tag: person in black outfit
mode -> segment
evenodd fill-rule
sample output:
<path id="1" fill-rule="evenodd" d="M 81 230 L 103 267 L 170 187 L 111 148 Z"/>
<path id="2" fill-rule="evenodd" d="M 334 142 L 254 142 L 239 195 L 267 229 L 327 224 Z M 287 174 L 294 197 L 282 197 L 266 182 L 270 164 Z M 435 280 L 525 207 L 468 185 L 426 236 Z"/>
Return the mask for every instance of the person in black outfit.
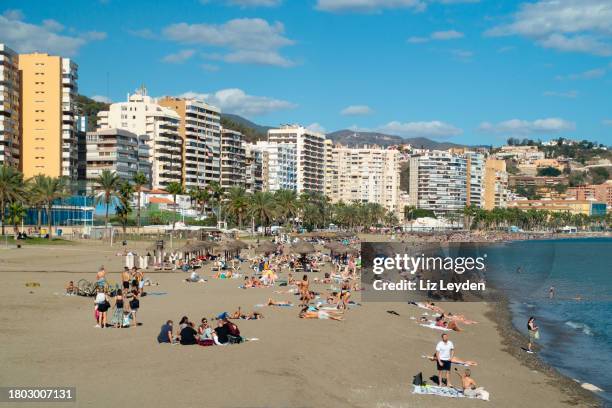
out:
<path id="1" fill-rule="evenodd" d="M 185 345 L 193 345 L 197 344 L 197 332 L 194 328 L 194 326 L 192 322 L 190 322 L 187 326 L 182 329 L 180 333 L 180 344 Z"/>

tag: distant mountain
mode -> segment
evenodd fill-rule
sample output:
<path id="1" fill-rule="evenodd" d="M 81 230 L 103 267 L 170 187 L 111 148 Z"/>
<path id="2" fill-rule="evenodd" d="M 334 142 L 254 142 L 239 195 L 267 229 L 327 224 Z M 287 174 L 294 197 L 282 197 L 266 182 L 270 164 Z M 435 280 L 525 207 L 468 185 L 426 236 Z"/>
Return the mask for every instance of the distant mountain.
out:
<path id="1" fill-rule="evenodd" d="M 259 125 L 247 119 L 235 114 L 223 113 L 221 115 L 221 123 L 223 127 L 241 132 L 245 137 L 248 142 L 255 142 L 259 140 L 265 140 L 267 136 L 267 131 L 272 127 Z"/>
<path id="2" fill-rule="evenodd" d="M 399 144 L 409 144 L 415 148 L 422 148 L 436 150 L 446 150 L 455 147 L 462 147 L 463 145 L 447 142 L 439 142 L 423 137 L 409 138 L 405 138 L 395 135 L 391 135 L 375 132 L 361 132 L 345 129 L 326 134 L 327 137 L 336 143 L 352 147 L 361 146 L 365 144 L 370 145 L 387 146 Z"/>
<path id="3" fill-rule="evenodd" d="M 376 132 L 361 132 L 345 129 L 326 134 L 326 137 L 337 143 L 351 147 L 367 145 L 376 145 L 384 147 L 400 144 L 409 144 L 416 148 L 421 148 L 437 150 L 445 150 L 455 147 L 463 147 L 463 145 L 447 142 L 438 142 L 424 137 L 408 138 Z M 239 131 L 244 134 L 247 142 L 255 142 L 259 140 L 265 140 L 267 136 L 267 131 L 273 127 L 257 124 L 236 114 L 221 113 L 221 121 L 223 126 L 230 129 Z"/>

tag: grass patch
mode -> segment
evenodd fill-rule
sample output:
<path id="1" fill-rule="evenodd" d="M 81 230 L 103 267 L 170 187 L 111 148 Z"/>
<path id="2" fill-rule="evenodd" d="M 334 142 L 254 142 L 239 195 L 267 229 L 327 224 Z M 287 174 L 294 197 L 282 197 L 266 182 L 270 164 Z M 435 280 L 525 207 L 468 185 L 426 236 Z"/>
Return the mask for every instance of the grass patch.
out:
<path id="1" fill-rule="evenodd" d="M 12 237 L 8 237 L 8 244 L 15 245 L 19 244 L 23 246 L 34 245 L 71 245 L 75 242 L 59 238 L 53 238 L 50 240 L 45 238 L 35 237 L 29 237 L 25 240 L 16 240 Z M 7 242 L 7 239 L 4 237 L 0 237 L 0 245 L 1 245 Z"/>

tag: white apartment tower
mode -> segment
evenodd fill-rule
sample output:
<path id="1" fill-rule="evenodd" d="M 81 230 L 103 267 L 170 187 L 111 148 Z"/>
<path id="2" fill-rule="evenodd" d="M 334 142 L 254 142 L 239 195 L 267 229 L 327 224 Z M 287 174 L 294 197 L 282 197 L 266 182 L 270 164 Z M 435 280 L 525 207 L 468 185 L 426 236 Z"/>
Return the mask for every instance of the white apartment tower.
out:
<path id="1" fill-rule="evenodd" d="M 61 61 L 62 65 L 62 175 L 76 182 L 77 176 L 78 159 L 77 140 L 76 96 L 78 95 L 77 79 L 78 81 L 78 65 L 71 60 L 63 57 Z"/>
<path id="2" fill-rule="evenodd" d="M 147 95 L 146 89 L 142 88 L 134 94 L 128 96 L 128 102 L 114 103 L 110 105 L 109 111 L 103 111 L 98 113 L 98 129 L 105 129 L 114 128 L 127 130 L 135 134 L 140 138 L 145 137 L 150 148 L 151 182 L 153 189 L 164 188 L 170 183 L 175 182 L 182 183 L 183 173 L 183 140 L 179 133 L 179 125 L 181 118 L 174 110 L 159 105 L 154 99 Z"/>
<path id="3" fill-rule="evenodd" d="M 298 166 L 296 145 L 291 143 L 283 143 L 260 141 L 248 148 L 252 151 L 260 152 L 262 159 L 262 187 L 264 191 L 275 191 L 283 189 L 297 191 L 297 170 Z"/>
<path id="4" fill-rule="evenodd" d="M 220 110 L 216 107 L 195 99 L 165 97 L 158 100 L 159 105 L 173 110 L 180 116 L 179 133 L 183 140 L 183 158 L 184 164 L 182 177 L 184 186 L 187 190 L 202 188 L 214 181 L 219 182 L 221 178 L 221 139 Z"/>
<path id="5" fill-rule="evenodd" d="M 397 149 L 370 148 L 366 146 L 362 148 L 351 148 L 339 146 L 332 149 L 330 160 L 334 165 L 335 179 L 329 184 L 330 198 L 333 203 L 342 201 L 346 203 L 358 202 L 367 203 L 378 203 L 400 218 L 403 210 L 400 204 L 400 164 L 401 154 Z"/>
<path id="6" fill-rule="evenodd" d="M 222 128 L 221 133 L 221 186 L 226 189 L 230 188 L 234 186 L 245 187 L 246 176 L 245 149 L 243 140 L 243 136 L 240 132 L 229 129 Z"/>
<path id="7" fill-rule="evenodd" d="M 462 211 L 467 202 L 468 180 L 468 160 L 465 154 L 455 154 L 445 151 L 431 151 L 410 158 L 409 179 L 409 186 L 410 204 L 420 208 L 431 210 L 438 214 L 442 215 L 449 213 Z"/>
<path id="8" fill-rule="evenodd" d="M 296 164 L 296 189 L 297 193 L 308 192 L 324 193 L 325 159 L 325 135 L 321 133 L 315 132 L 298 125 L 286 125 L 276 129 L 270 129 L 268 132 L 268 142 L 295 146 Z"/>

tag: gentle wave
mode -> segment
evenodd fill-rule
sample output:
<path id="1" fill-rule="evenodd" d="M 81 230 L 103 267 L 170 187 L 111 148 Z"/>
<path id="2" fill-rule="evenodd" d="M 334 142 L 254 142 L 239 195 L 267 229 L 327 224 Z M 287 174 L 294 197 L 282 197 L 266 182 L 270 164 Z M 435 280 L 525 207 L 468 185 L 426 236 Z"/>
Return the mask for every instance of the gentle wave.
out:
<path id="1" fill-rule="evenodd" d="M 564 323 L 570 327 L 576 330 L 581 331 L 585 334 L 589 336 L 590 336 L 594 335 L 591 329 L 587 324 L 574 322 L 572 321 L 568 321 Z"/>

